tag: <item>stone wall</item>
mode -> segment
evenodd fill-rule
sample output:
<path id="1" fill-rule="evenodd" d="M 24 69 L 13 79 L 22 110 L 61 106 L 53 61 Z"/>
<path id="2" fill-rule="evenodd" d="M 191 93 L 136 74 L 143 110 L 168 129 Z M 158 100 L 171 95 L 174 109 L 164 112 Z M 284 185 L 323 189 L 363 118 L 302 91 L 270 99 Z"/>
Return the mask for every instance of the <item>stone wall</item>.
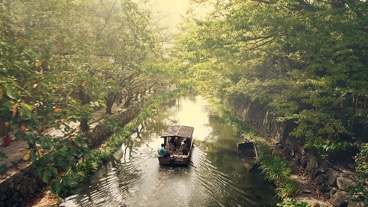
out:
<path id="1" fill-rule="evenodd" d="M 29 201 L 37 195 L 45 185 L 40 178 L 34 174 L 32 166 L 29 163 L 25 166 L 18 170 L 10 170 L 9 175 L 4 179 L 0 183 L 0 207 L 11 206 L 17 207 L 26 205 L 27 201 Z M 112 130 L 102 122 L 94 124 L 88 134 L 88 143 L 90 147 L 95 147 L 104 141 L 112 134 Z M 142 108 L 144 104 L 143 99 L 142 102 L 137 102 L 128 109 L 120 112 L 114 115 L 118 121 L 120 126 L 124 126 L 131 121 L 138 115 Z"/>
<path id="2" fill-rule="evenodd" d="M 41 180 L 41 179 L 34 174 L 31 166 L 29 165 L 18 171 L 13 171 L 9 177 L 0 183 L 0 207 L 7 206 L 25 206 L 26 202 L 31 198 L 35 197 L 40 191 L 45 184 Z"/>
<path id="3" fill-rule="evenodd" d="M 88 133 L 87 138 L 89 147 L 93 148 L 94 147 L 99 146 L 102 142 L 106 140 L 106 138 L 112 135 L 113 131 L 113 129 L 103 122 L 104 123 L 100 123 L 95 126 L 91 127 L 92 128 Z M 119 111 L 118 114 L 114 115 L 119 126 L 124 126 L 127 124 L 136 117 L 141 110 L 144 106 L 144 102 L 136 102 L 133 106 L 128 109 L 123 111 Z"/>
<path id="4" fill-rule="evenodd" d="M 241 106 L 237 103 L 228 102 L 227 104 L 232 111 L 253 130 L 258 134 L 268 139 L 272 145 L 277 147 L 275 151 L 282 155 L 286 159 L 295 162 L 304 174 L 310 178 L 318 186 L 319 190 L 323 193 L 323 197 L 327 199 L 334 207 L 352 207 L 363 206 L 352 202 L 347 192 L 349 187 L 354 185 L 352 178 L 354 173 L 340 166 L 335 166 L 327 160 L 323 160 L 304 149 L 304 141 L 290 136 L 289 134 L 295 126 L 292 122 L 287 122 L 281 123 L 276 121 L 276 117 L 259 104 L 252 102 Z"/>

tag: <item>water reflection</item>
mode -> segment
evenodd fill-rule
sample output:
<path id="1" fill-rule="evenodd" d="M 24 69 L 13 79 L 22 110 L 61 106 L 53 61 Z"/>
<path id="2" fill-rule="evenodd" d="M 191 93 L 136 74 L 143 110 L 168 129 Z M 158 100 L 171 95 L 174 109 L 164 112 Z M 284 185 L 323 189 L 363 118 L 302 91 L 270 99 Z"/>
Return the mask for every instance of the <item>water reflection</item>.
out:
<path id="1" fill-rule="evenodd" d="M 77 194 L 65 199 L 61 206 L 153 206 L 167 207 L 176 206 L 247 206 L 275 206 L 276 201 L 273 197 L 274 195 L 272 185 L 264 181 L 258 173 L 250 173 L 242 166 L 242 161 L 237 158 L 236 143 L 240 141 L 232 132 L 231 128 L 225 125 L 217 116 L 212 114 L 210 106 L 203 97 L 193 96 L 171 100 L 166 107 L 161 108 L 155 117 L 145 120 L 134 135 L 125 143 L 108 164 L 102 167 L 89 181 L 86 185 L 80 188 Z M 191 162 L 188 167 L 172 167 L 159 166 L 156 155 L 158 146 L 163 142 L 159 135 L 171 124 L 181 124 L 190 125 L 195 128 L 193 136 L 196 140 Z"/>

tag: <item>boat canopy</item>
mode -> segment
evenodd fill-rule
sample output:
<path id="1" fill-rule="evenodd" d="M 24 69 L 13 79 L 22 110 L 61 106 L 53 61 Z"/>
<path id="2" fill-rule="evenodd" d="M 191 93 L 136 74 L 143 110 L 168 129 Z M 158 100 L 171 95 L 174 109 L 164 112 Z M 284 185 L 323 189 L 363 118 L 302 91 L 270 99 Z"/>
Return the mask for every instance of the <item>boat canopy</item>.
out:
<path id="1" fill-rule="evenodd" d="M 193 134 L 194 128 L 189 126 L 179 125 L 171 125 L 173 126 L 169 126 L 167 130 L 163 133 L 161 137 L 178 137 L 189 138 L 191 139 Z"/>

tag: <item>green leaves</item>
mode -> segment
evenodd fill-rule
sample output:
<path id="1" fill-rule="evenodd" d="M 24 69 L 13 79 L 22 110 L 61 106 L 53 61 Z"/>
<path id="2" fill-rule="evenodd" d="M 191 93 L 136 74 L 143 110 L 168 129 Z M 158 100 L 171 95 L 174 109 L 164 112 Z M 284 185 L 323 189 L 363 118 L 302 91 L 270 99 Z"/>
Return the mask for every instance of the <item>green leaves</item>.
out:
<path id="1" fill-rule="evenodd" d="M 44 171 L 44 172 L 42 176 L 42 181 L 45 183 L 49 183 L 50 179 L 51 181 L 52 175 L 51 171 Z"/>
<path id="2" fill-rule="evenodd" d="M 280 203 L 277 204 L 277 206 L 284 207 L 309 207 L 308 203 L 304 202 L 299 202 L 293 199 L 289 200 L 284 200 Z"/>
<path id="3" fill-rule="evenodd" d="M 276 155 L 272 154 L 266 143 L 263 141 L 257 140 L 257 147 L 259 151 L 260 155 L 259 162 L 260 168 L 266 179 L 273 182 L 277 185 L 276 191 L 279 197 L 283 199 L 291 196 L 295 194 L 299 189 L 299 185 L 297 181 L 292 179 L 289 177 L 292 171 L 287 162 L 286 162 L 280 157 Z"/>
<path id="4" fill-rule="evenodd" d="M 201 91 L 224 99 L 254 101 L 266 107 L 277 115 L 279 120 L 292 120 L 298 123 L 293 135 L 307 140 L 310 147 L 315 148 L 325 156 L 347 149 L 346 142 L 340 142 L 340 136 L 350 136 L 350 141 L 356 140 L 354 129 L 349 123 L 354 119 L 353 110 L 347 110 L 343 113 L 338 110 L 338 104 L 350 102 L 348 94 L 352 93 L 360 95 L 367 95 L 368 75 L 365 68 L 367 64 L 368 55 L 367 48 L 361 46 L 368 44 L 368 36 L 366 32 L 362 33 L 367 17 L 362 14 L 368 12 L 367 2 L 355 1 L 347 2 L 340 5 L 331 5 L 326 2 L 313 2 L 284 0 L 282 1 L 273 1 L 268 4 L 258 1 L 231 1 L 220 7 L 207 19 L 195 22 L 187 28 L 187 32 L 180 39 L 180 45 L 186 55 L 180 55 L 187 60 L 185 77 L 185 83 L 197 87 Z"/>
<path id="5" fill-rule="evenodd" d="M 3 175 L 7 172 L 8 168 L 6 164 L 2 164 L 0 167 L 0 174 Z"/>
<path id="6" fill-rule="evenodd" d="M 355 180 L 357 184 L 356 186 L 350 189 L 350 192 L 354 201 L 357 202 L 363 202 L 364 204 L 368 204 L 368 190 L 366 187 L 366 183 L 368 180 L 368 143 L 363 143 L 360 148 L 360 152 L 356 155 L 355 159 L 356 163 L 356 170 L 357 174 L 356 175 Z"/>

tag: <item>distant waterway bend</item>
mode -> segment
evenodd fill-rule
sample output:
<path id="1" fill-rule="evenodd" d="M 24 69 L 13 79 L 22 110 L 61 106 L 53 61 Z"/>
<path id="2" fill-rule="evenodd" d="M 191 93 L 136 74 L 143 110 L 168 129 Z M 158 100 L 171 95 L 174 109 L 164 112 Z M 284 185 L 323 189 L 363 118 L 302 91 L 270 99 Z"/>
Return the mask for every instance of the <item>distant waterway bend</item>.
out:
<path id="1" fill-rule="evenodd" d="M 201 96 L 185 96 L 180 98 L 171 100 L 159 109 L 158 113 L 153 117 L 144 120 L 137 133 L 133 134 L 106 165 L 100 167 L 98 171 L 90 177 L 89 181 L 79 188 L 75 194 L 64 199 L 60 205 L 69 207 L 78 206 L 90 207 L 95 206 L 113 207 L 117 206 L 138 207 L 171 207 L 175 206 L 184 207 L 234 207 L 262 207 L 275 206 L 278 201 L 275 197 L 274 187 L 264 179 L 259 172 L 248 172 L 242 160 L 237 157 L 237 143 L 242 140 L 232 132 L 231 127 L 227 125 L 216 115 L 212 111 L 210 104 Z M 157 150 L 162 141 L 160 134 L 171 124 L 181 124 L 195 127 L 193 136 L 195 140 L 190 165 L 186 167 L 159 166 L 157 158 Z"/>

